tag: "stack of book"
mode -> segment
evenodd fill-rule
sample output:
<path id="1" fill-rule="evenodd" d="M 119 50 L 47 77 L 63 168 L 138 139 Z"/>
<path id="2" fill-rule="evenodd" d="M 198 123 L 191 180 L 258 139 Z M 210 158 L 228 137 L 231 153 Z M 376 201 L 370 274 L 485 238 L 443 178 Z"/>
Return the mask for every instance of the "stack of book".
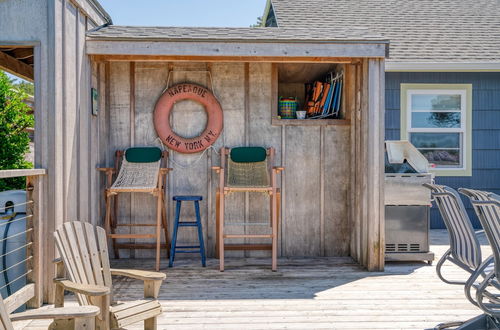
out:
<path id="1" fill-rule="evenodd" d="M 341 105 L 341 100 L 343 84 L 342 74 L 336 74 L 332 72 L 329 73 L 324 81 L 316 81 L 310 84 L 306 84 L 306 100 L 305 105 L 307 113 L 307 117 L 312 119 L 327 118 L 338 118 Z"/>

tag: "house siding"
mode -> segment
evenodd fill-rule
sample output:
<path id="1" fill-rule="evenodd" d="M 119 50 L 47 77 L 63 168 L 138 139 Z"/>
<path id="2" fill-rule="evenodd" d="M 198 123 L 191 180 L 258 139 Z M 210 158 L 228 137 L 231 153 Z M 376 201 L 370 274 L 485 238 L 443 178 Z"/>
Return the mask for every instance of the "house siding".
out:
<path id="1" fill-rule="evenodd" d="M 400 87 L 402 83 L 417 83 L 472 84 L 472 176 L 468 177 L 461 176 L 453 177 L 436 177 L 436 183 L 446 185 L 456 189 L 462 187 L 485 190 L 500 194 L 500 72 L 387 72 L 386 77 L 386 95 L 385 136 L 386 140 L 400 140 Z M 431 228 L 445 228 L 437 208 L 433 207 L 431 211 Z M 466 207 L 475 228 L 479 229 L 480 225 L 469 201 L 463 198 Z"/>

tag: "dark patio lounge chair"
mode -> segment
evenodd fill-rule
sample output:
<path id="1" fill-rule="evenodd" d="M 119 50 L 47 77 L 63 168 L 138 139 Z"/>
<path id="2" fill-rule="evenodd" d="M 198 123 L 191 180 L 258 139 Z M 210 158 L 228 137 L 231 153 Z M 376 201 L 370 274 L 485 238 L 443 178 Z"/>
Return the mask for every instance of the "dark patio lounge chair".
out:
<path id="1" fill-rule="evenodd" d="M 492 250 L 494 261 L 494 266 L 489 269 L 483 281 L 478 285 L 476 295 L 478 305 L 485 313 L 496 318 L 496 322 L 500 320 L 500 303 L 498 291 L 499 287 L 498 279 L 500 275 L 500 196 L 495 194 L 477 190 L 460 188 L 459 191 L 463 194 L 467 196 L 470 200 L 485 232 Z M 484 301 L 487 298 L 488 302 Z"/>

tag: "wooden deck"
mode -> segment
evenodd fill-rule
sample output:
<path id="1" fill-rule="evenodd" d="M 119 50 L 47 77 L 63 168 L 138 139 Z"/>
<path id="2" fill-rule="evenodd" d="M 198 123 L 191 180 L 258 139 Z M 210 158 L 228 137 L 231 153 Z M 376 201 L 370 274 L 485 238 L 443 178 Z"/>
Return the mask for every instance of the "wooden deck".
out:
<path id="1" fill-rule="evenodd" d="M 368 273 L 346 258 L 280 259 L 278 273 L 270 272 L 270 259 L 227 259 L 227 271 L 221 274 L 217 269 L 217 260 L 208 260 L 207 268 L 203 270 L 199 261 L 179 255 L 174 269 L 166 269 L 167 281 L 163 284 L 160 297 L 165 312 L 159 320 L 159 329 L 387 329 L 429 329 L 442 322 L 467 319 L 479 314 L 480 310 L 471 305 L 466 299 L 461 286 L 453 286 L 442 283 L 435 274 L 435 267 L 422 263 L 388 263 L 385 273 Z M 138 299 L 142 297 L 142 284 L 138 281 L 121 278 L 115 280 L 115 292 L 119 299 Z M 445 231 L 431 231 L 432 251 L 436 253 L 436 261 L 447 248 L 447 236 Z M 123 267 L 152 268 L 155 260 L 117 260 L 114 267 Z M 29 324 L 17 322 L 17 329 L 41 329 L 48 321 L 33 321 Z M 451 266 L 444 271 L 458 278 L 463 278 L 464 273 Z M 142 324 L 138 323 L 129 329 L 142 329 Z M 487 248 L 483 243 L 484 254 L 488 253 Z"/>

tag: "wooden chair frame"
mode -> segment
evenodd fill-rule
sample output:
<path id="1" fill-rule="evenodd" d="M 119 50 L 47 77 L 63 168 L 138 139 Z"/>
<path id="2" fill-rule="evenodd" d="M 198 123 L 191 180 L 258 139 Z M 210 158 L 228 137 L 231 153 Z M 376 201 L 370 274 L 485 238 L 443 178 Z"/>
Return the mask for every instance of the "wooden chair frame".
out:
<path id="1" fill-rule="evenodd" d="M 216 193 L 216 253 L 219 259 L 219 269 L 222 273 L 225 269 L 224 262 L 224 254 L 225 250 L 271 250 L 272 258 L 272 271 L 277 271 L 277 258 L 278 252 L 277 248 L 278 228 L 278 223 L 280 208 L 280 203 L 281 195 L 280 190 L 277 186 L 277 174 L 284 170 L 284 167 L 276 166 L 272 166 L 274 160 L 275 152 L 275 148 L 267 148 L 267 154 L 268 166 L 270 166 L 270 186 L 257 188 L 253 187 L 228 187 L 225 182 L 226 160 L 230 153 L 230 149 L 223 147 L 220 152 L 220 160 L 221 166 L 213 166 L 212 169 L 219 174 L 219 186 Z M 262 234 L 258 235 L 246 234 L 230 235 L 224 233 L 224 220 L 225 198 L 226 195 L 233 192 L 251 192 L 266 192 L 270 198 L 270 225 L 272 230 L 272 234 Z M 271 239 L 271 244 L 233 244 L 229 245 L 224 242 L 225 239 L 235 239 L 238 238 L 267 238 Z"/>
<path id="2" fill-rule="evenodd" d="M 157 329 L 157 317 L 161 312 L 161 305 L 157 300 L 162 282 L 166 277 L 164 273 L 146 271 L 131 269 L 110 269 L 106 235 L 105 230 L 99 227 L 95 227 L 90 224 L 76 221 L 63 224 L 54 234 L 57 248 L 62 258 L 54 261 L 56 265 L 56 277 L 54 281 L 56 285 L 55 300 L 55 307 L 64 307 L 64 290 L 70 291 L 76 294 L 80 305 L 85 306 L 92 305 L 100 308 L 100 312 L 95 318 L 96 329 L 118 329 L 137 322 L 144 321 L 144 328 L 150 330 Z M 113 299 L 112 292 L 112 278 L 116 275 L 144 281 L 144 300 L 123 303 L 118 305 Z"/>
<path id="3" fill-rule="evenodd" d="M 100 312 L 99 308 L 94 306 L 85 306 L 61 308 L 39 309 L 28 310 L 20 313 L 9 314 L 1 296 L 0 297 L 0 329 L 12 330 L 14 329 L 12 321 L 32 320 L 43 319 L 52 319 L 54 320 L 48 328 L 52 330 L 75 330 L 94 329 L 94 319 Z"/>
<path id="4" fill-rule="evenodd" d="M 98 168 L 97 170 L 104 172 L 106 175 L 106 188 L 104 194 L 106 206 L 104 225 L 107 235 L 111 239 L 115 258 L 119 259 L 119 249 L 156 249 L 156 259 L 155 270 L 159 272 L 160 264 L 161 234 L 161 227 L 163 227 L 165 238 L 165 243 L 164 247 L 167 251 L 167 255 L 169 255 L 169 239 L 167 213 L 165 200 L 166 180 L 168 173 L 173 169 L 162 166 L 159 171 L 157 187 L 152 189 L 141 189 L 115 190 L 111 188 L 113 182 L 114 176 L 118 174 L 123 158 L 125 154 L 125 150 L 118 150 L 115 154 L 115 162 L 113 168 Z M 146 224 L 119 224 L 117 215 L 118 211 L 118 194 L 124 192 L 149 193 L 157 198 L 157 202 L 156 223 Z M 155 227 L 155 234 L 117 234 L 115 229 L 119 226 L 138 227 Z M 117 243 L 116 238 L 133 239 L 154 238 L 157 243 Z M 162 151 L 162 165 L 166 165 L 168 158 L 168 151 Z M 113 203 L 113 211 L 111 209 Z"/>

